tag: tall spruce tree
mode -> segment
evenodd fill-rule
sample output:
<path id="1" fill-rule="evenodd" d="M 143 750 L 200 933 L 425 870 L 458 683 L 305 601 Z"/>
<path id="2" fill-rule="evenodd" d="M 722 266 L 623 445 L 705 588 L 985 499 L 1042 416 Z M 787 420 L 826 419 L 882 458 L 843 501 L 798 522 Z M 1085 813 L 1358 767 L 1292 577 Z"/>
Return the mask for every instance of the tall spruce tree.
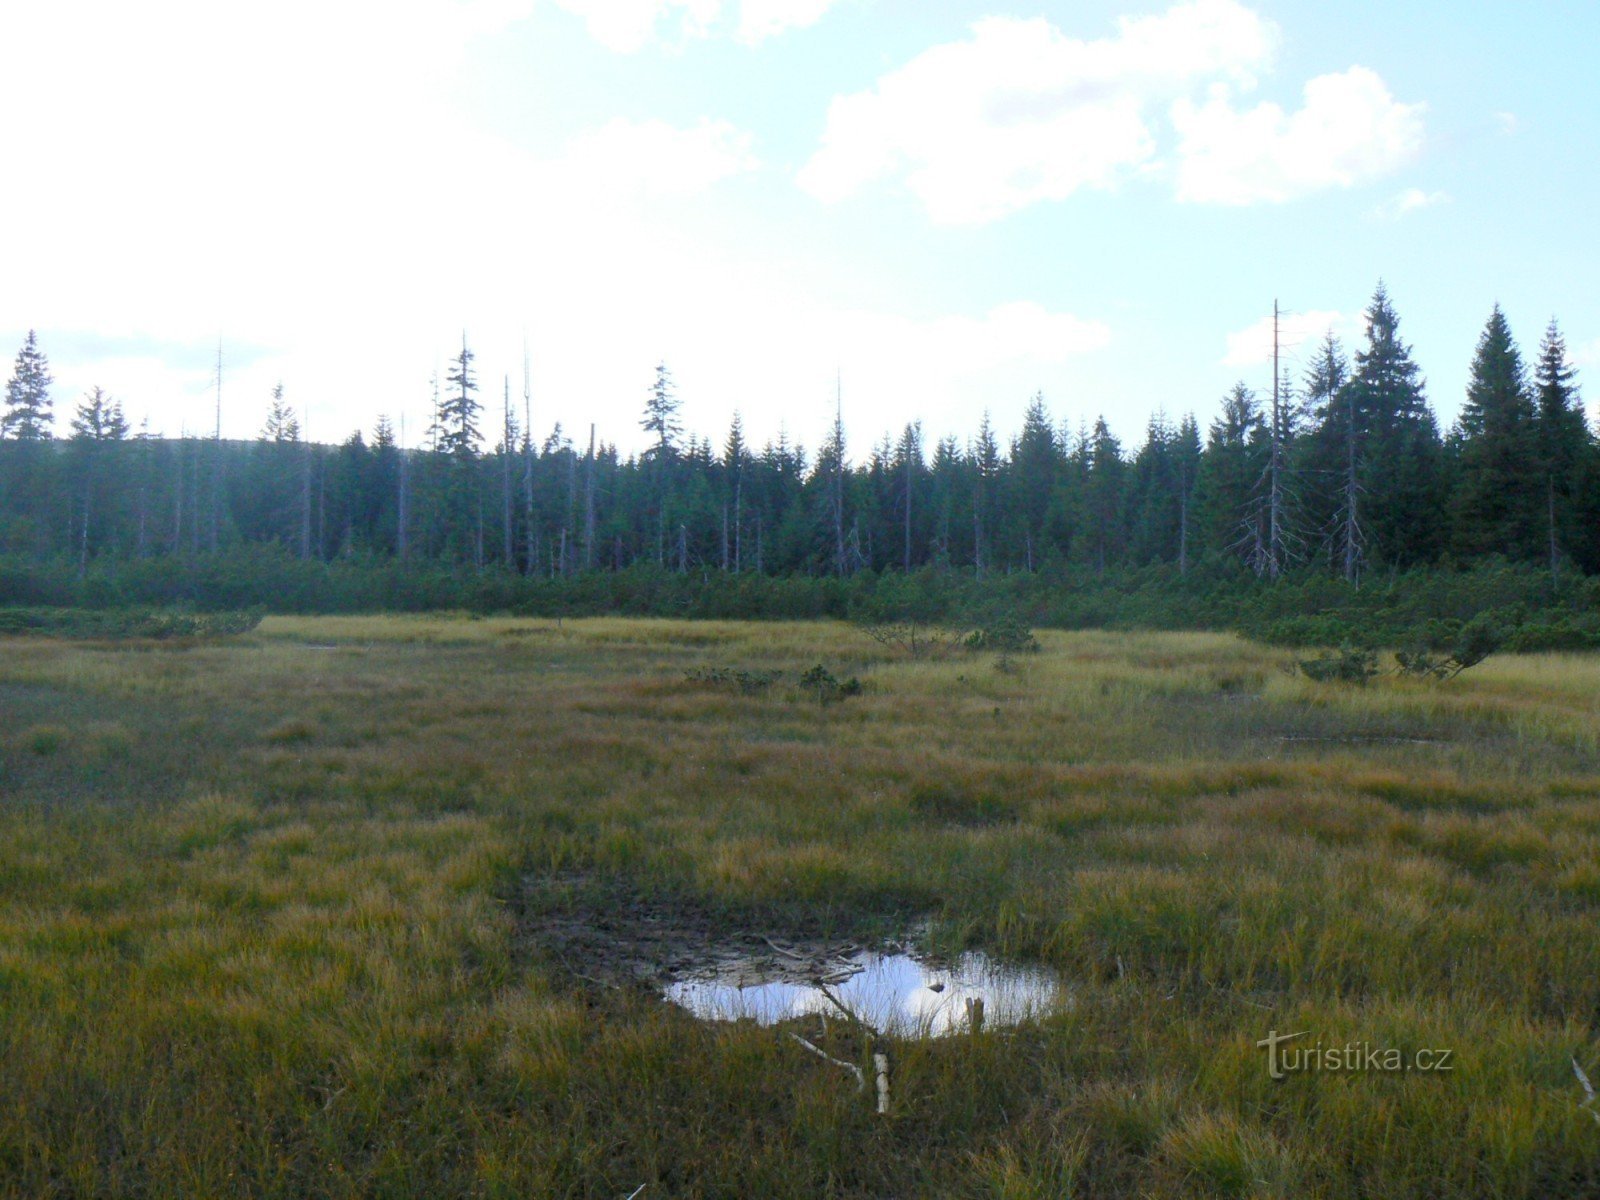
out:
<path id="1" fill-rule="evenodd" d="M 1354 390 L 1350 386 L 1349 363 L 1342 346 L 1330 329 L 1314 353 L 1302 384 L 1310 428 L 1294 456 L 1302 482 L 1307 528 L 1319 538 L 1328 564 L 1351 582 L 1358 580 L 1365 551 L 1361 473 L 1362 453 Z"/>
<path id="2" fill-rule="evenodd" d="M 1592 522 L 1585 519 L 1585 507 L 1597 502 L 1584 486 L 1594 473 L 1595 445 L 1589 434 L 1573 368 L 1558 323 L 1552 318 L 1544 335 L 1535 372 L 1537 438 L 1540 470 L 1543 476 L 1545 551 L 1553 576 L 1558 576 L 1563 559 L 1581 551 L 1593 541 Z"/>
<path id="3" fill-rule="evenodd" d="M 1263 565 L 1267 536 L 1261 506 L 1256 502 L 1267 464 L 1268 442 L 1265 420 L 1255 393 L 1241 381 L 1225 396 L 1221 413 L 1211 425 L 1196 484 L 1196 499 L 1200 526 L 1207 549 L 1235 554 L 1257 571 Z"/>
<path id="4" fill-rule="evenodd" d="M 1355 371 L 1350 383 L 1355 429 L 1361 452 L 1358 483 L 1365 513 L 1361 520 L 1367 537 L 1366 555 L 1400 567 L 1430 560 L 1442 549 L 1440 441 L 1436 421 L 1426 399 L 1421 372 L 1399 334 L 1399 318 L 1381 281 L 1366 311 L 1366 345 L 1355 355 Z"/>
<path id="5" fill-rule="evenodd" d="M 464 333 L 460 353 L 451 359 L 445 387 L 438 400 L 436 449 L 443 459 L 444 478 L 441 533 L 449 556 L 459 561 L 470 559 L 481 569 L 484 558 L 484 499 L 479 478 L 480 408 L 473 365 L 475 356 L 468 346 Z"/>
<path id="6" fill-rule="evenodd" d="M 1126 524 L 1125 499 L 1127 470 L 1119 440 L 1111 433 L 1104 417 L 1096 419 L 1085 448 L 1086 468 L 1084 487 L 1085 521 L 1083 531 L 1091 564 L 1098 573 L 1121 559 L 1126 547 Z"/>
<path id="7" fill-rule="evenodd" d="M 35 332 L 30 330 L 16 358 L 13 372 L 6 389 L 6 411 L 0 417 L 0 437 L 22 441 L 44 441 L 52 438 L 52 403 L 49 392 L 53 380 L 50 374 L 47 358 L 38 347 Z"/>
<path id="8" fill-rule="evenodd" d="M 664 460 L 672 458 L 676 452 L 678 440 L 683 432 L 679 414 L 680 406 L 668 368 L 663 361 L 658 363 L 654 380 L 648 392 L 641 428 L 655 437 L 655 445 L 649 450 L 652 457 Z"/>
<path id="9" fill-rule="evenodd" d="M 80 507 L 76 535 L 80 575 L 85 570 L 96 538 L 95 522 L 110 505 L 110 493 L 116 482 L 114 474 L 117 463 L 109 458 L 109 443 L 120 443 L 128 437 L 129 427 L 119 402 L 107 396 L 101 387 L 95 386 L 80 402 L 72 420 L 72 452 L 78 477 L 77 498 Z"/>
<path id="10" fill-rule="evenodd" d="M 1461 418 L 1461 446 L 1453 494 L 1452 550 L 1465 558 L 1494 553 L 1523 561 L 1538 556 L 1543 545 L 1544 481 L 1540 466 L 1535 404 L 1520 353 L 1503 312 L 1496 304 L 1478 341 Z"/>
<path id="11" fill-rule="evenodd" d="M 991 557 L 990 544 L 993 534 L 995 493 L 1001 473 L 1002 462 L 999 447 L 993 431 L 990 415 L 986 408 L 968 456 L 973 474 L 972 516 L 973 520 L 973 562 L 976 575 L 981 576 Z"/>

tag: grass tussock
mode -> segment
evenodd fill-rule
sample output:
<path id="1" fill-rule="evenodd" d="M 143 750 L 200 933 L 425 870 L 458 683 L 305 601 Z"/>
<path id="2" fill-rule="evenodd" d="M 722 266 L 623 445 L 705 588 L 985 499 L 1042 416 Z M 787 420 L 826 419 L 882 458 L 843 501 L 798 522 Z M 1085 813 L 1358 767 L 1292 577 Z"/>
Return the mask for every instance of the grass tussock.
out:
<path id="1" fill-rule="evenodd" d="M 1362 687 L 1316 685 L 1283 670 L 1292 654 L 1220 635 L 1049 633 L 1008 672 L 979 654 L 912 660 L 846 626 L 443 617 L 270 618 L 246 638 L 181 646 L 11 638 L 0 666 L 0 1196 L 251 1196 L 478 1195 L 653 1196 L 1587 1196 L 1600 1190 L 1600 1134 L 1570 1064 L 1600 1075 L 1600 662 L 1570 655 L 1500 656 L 1445 684 L 1383 676 Z M 850 933 L 929 918 L 931 941 L 1044 963 L 1066 974 L 1073 1002 L 1033 1025 L 895 1046 L 893 1111 L 878 1119 L 844 1074 L 768 1028 L 698 1024 L 644 992 L 593 985 L 542 936 L 524 882 L 624 880 L 619 896 L 675 898 L 715 917 Z M 1452 1051 L 1451 1072 L 1312 1072 L 1272 1080 L 1259 1041 L 1270 1031 L 1306 1031 L 1306 1041 Z M 846 703 L 822 704 L 796 681 L 817 664 L 862 686 Z M 835 1029 L 836 1054 L 866 1052 Z"/>

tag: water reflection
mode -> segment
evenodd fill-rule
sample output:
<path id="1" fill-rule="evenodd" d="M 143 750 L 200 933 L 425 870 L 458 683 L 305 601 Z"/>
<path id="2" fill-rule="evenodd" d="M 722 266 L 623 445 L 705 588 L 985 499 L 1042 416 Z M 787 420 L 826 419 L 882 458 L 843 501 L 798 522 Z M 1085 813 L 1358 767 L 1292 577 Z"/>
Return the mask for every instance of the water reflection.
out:
<path id="1" fill-rule="evenodd" d="M 826 983 L 744 977 L 676 981 L 665 989 L 664 996 L 702 1019 L 729 1020 L 748 1018 L 765 1025 L 813 1013 L 839 1015 L 839 1005 L 881 1032 L 902 1036 L 937 1036 L 968 1028 L 974 1002 L 981 1003 L 983 1025 L 1012 1025 L 1047 1011 L 1063 1001 L 1063 988 L 1055 974 L 1038 968 L 1005 965 L 975 951 L 938 965 L 921 962 L 909 955 L 860 952 L 835 964 L 839 968 Z"/>

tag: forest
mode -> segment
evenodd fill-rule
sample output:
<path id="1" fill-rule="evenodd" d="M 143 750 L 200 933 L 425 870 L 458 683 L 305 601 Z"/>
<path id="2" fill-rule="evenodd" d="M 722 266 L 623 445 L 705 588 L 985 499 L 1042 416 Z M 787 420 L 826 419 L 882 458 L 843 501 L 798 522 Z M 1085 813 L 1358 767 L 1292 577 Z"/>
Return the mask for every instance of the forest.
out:
<path id="1" fill-rule="evenodd" d="M 819 580 L 935 572 L 967 581 L 1055 574 L 1128 590 L 1130 578 L 1180 589 L 1195 574 L 1245 590 L 1288 580 L 1338 580 L 1353 593 L 1366 578 L 1485 565 L 1546 574 L 1552 589 L 1600 570 L 1600 444 L 1586 421 L 1572 362 L 1554 319 L 1529 363 L 1497 305 L 1480 335 L 1459 422 L 1441 430 L 1393 303 L 1380 283 L 1365 313 L 1365 341 L 1350 352 L 1329 332 L 1302 378 L 1283 377 L 1270 395 L 1236 384 L 1205 431 L 1192 416 L 1152 415 L 1141 445 L 1124 446 L 1103 418 L 1071 428 L 1034 396 L 1018 434 L 1003 445 L 987 417 L 965 442 L 949 435 L 928 445 L 920 421 L 853 453 L 842 409 L 814 452 L 783 437 L 759 447 L 747 441 L 737 414 L 721 444 L 683 429 L 674 382 L 665 363 L 645 390 L 641 423 L 650 445 L 636 456 L 557 425 L 544 438 L 533 436 L 528 399 L 480 382 L 466 338 L 434 390 L 433 420 L 421 447 L 403 447 L 389 419 L 334 446 L 308 442 L 281 384 L 272 394 L 256 441 L 161 437 L 134 428 L 117 400 L 96 387 L 76 403 L 67 437 L 56 436 L 49 361 L 32 333 L 16 358 L 0 430 L 0 603 L 159 601 L 282 603 L 287 580 L 325 566 L 345 580 L 341 597 L 301 595 L 303 610 L 505 603 L 556 591 L 577 607 L 606 612 L 630 607 L 594 576 L 627 573 L 679 597 L 667 575 L 693 576 L 697 595 L 726 591 L 724 576 Z M 745 585 L 742 615 L 768 615 L 761 599 L 778 593 Z"/>

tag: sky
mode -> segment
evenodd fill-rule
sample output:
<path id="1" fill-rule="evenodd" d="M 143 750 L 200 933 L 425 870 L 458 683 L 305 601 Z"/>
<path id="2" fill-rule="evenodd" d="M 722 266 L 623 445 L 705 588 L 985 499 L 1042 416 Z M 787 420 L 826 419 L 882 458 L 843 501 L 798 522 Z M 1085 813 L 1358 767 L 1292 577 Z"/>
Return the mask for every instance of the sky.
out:
<path id="1" fill-rule="evenodd" d="M 35 329 L 52 366 L 59 428 L 87 389 L 100 385 L 162 435 L 212 432 L 219 343 L 224 437 L 254 437 L 279 382 L 313 440 L 339 441 L 385 414 L 420 442 L 435 377 L 467 340 L 493 429 L 507 391 L 542 440 L 559 421 L 569 436 L 641 449 L 640 410 L 659 361 L 672 371 L 686 427 L 720 443 L 736 410 L 752 439 L 819 444 L 839 393 L 853 456 L 909 422 L 966 440 L 987 410 L 1002 436 L 1014 433 L 1036 391 L 1067 429 L 1103 416 L 1131 449 L 1153 412 L 1211 420 L 1234 381 L 1271 391 L 1271 310 L 1281 304 L 1283 361 L 1297 372 L 1327 329 L 1358 346 L 1363 308 L 1384 280 L 1444 426 L 1459 412 L 1475 340 L 1498 302 L 1530 360 L 1549 320 L 1558 318 L 1585 386 L 1600 370 L 1600 242 L 1592 232 L 1600 179 L 1600 97 L 1588 53 L 1600 42 L 1600 6 L 1586 0 L 1325 3 L 1222 0 L 1141 3 L 891 0 L 162 0 L 52 3 L 0 6 L 0 356 Z"/>

